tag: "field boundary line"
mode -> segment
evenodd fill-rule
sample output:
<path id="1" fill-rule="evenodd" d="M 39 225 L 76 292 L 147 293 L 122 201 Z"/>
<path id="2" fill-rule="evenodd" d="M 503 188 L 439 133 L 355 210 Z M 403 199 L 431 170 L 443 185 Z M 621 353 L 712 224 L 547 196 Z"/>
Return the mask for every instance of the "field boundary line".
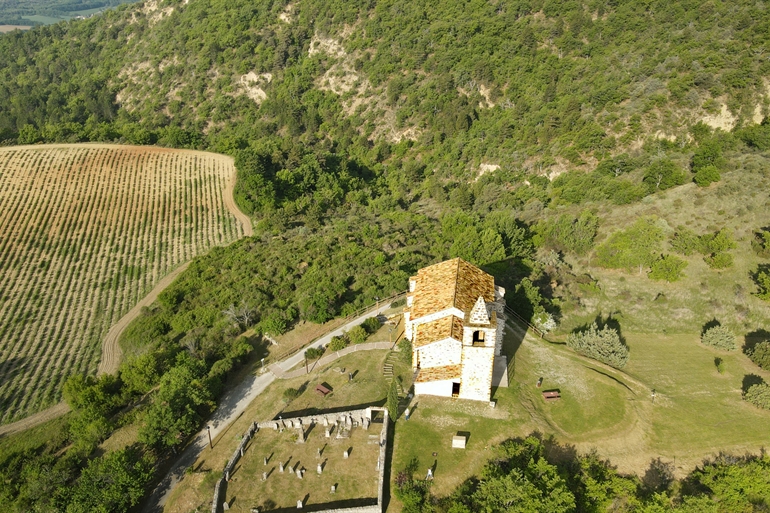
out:
<path id="1" fill-rule="evenodd" d="M 156 286 L 113 326 L 105 337 L 102 344 L 102 356 L 99 365 L 97 375 L 108 374 L 113 374 L 117 372 L 122 356 L 122 350 L 118 343 L 120 336 L 129 324 L 140 315 L 143 307 L 151 305 L 162 291 L 166 288 L 190 265 L 191 260 L 182 264 L 168 274 L 157 283 Z"/>

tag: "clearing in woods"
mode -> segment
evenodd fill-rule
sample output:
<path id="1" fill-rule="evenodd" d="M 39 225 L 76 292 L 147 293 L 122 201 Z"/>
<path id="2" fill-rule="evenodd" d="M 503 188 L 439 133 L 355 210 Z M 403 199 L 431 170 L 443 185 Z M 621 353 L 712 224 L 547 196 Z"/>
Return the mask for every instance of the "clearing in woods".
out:
<path id="1" fill-rule="evenodd" d="M 252 231 L 248 219 L 233 207 L 231 191 L 236 176 L 232 158 L 196 151 L 110 145 L 56 145 L 1 148 L 0 153 L 0 413 L 0 424 L 19 419 L 59 401 L 65 377 L 77 373 L 96 373 L 103 339 L 111 327 L 172 270 L 214 246 L 227 244 Z"/>

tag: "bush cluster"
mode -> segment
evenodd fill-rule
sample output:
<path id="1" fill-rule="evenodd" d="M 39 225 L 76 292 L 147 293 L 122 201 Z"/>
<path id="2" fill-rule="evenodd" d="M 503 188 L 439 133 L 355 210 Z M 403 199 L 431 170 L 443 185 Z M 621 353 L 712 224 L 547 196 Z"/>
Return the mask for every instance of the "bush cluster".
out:
<path id="1" fill-rule="evenodd" d="M 770 370 L 770 341 L 765 341 L 758 343 L 752 348 L 747 351 L 747 355 L 751 360 L 754 363 L 763 369 Z"/>
<path id="2" fill-rule="evenodd" d="M 349 345 L 349 341 L 346 336 L 338 336 L 332 337 L 331 341 L 328 345 L 328 350 L 332 352 L 340 351 Z"/>
<path id="3" fill-rule="evenodd" d="M 571 333 L 567 339 L 567 345 L 580 354 L 607 364 L 618 369 L 623 368 L 626 364 L 629 358 L 629 349 L 621 341 L 617 330 L 606 325 L 600 329 L 594 321 L 586 330 Z"/>
<path id="4" fill-rule="evenodd" d="M 701 342 L 706 345 L 719 349 L 731 351 L 736 349 L 735 336 L 729 328 L 721 325 L 717 325 L 709 328 L 702 333 Z"/>
<path id="5" fill-rule="evenodd" d="M 730 230 L 724 229 L 711 233 L 700 235 L 695 234 L 692 230 L 680 226 L 672 237 L 670 241 L 671 248 L 676 252 L 686 256 L 689 256 L 695 253 L 700 253 L 704 255 L 704 261 L 713 269 L 724 269 L 733 266 L 733 258 L 729 251 L 737 247 Z"/>
<path id="6" fill-rule="evenodd" d="M 759 408 L 770 410 L 770 385 L 764 382 L 755 384 L 748 388 L 743 397 L 748 402 Z"/>

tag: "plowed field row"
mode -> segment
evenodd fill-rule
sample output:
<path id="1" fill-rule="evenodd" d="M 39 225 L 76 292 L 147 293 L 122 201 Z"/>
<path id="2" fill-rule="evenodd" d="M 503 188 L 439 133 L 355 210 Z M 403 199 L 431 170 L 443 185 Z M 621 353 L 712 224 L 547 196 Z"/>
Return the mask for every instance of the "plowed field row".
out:
<path id="1" fill-rule="evenodd" d="M 230 157 L 199 152 L 134 147 L 67 145 L 0 148 L 0 423 L 11 422 L 59 401 L 63 381 L 73 373 L 96 373 L 102 340 L 112 325 L 172 269 L 215 246 L 229 243 L 244 235 L 244 227 L 228 209 L 227 187 L 232 185 L 235 171 Z"/>

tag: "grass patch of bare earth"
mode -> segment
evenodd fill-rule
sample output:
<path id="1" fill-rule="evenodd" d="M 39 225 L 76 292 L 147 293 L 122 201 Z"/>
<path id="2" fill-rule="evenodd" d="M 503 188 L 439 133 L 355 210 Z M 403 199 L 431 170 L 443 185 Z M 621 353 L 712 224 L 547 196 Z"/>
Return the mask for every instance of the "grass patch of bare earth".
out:
<path id="1" fill-rule="evenodd" d="M 111 326 L 172 269 L 217 245 L 225 245 L 243 236 L 245 228 L 229 210 L 226 192 L 232 185 L 235 174 L 232 158 L 203 152 L 109 145 L 50 145 L 0 148 L 0 407 L 0 423 L 11 422 L 59 401 L 62 382 L 73 373 L 96 373 L 102 340 Z"/>

